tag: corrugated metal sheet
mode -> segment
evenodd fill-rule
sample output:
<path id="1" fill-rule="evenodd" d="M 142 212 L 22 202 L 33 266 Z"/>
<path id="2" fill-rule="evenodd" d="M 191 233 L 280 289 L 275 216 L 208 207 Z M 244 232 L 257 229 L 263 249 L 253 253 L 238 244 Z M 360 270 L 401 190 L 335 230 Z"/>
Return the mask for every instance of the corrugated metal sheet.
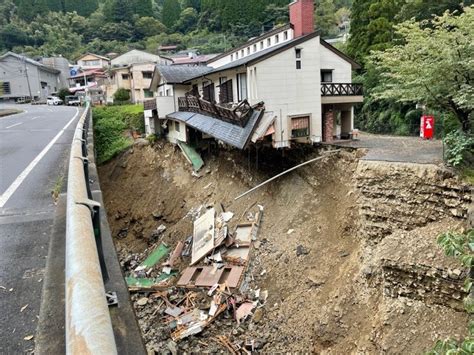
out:
<path id="1" fill-rule="evenodd" d="M 262 113 L 263 112 L 255 109 L 246 126 L 242 127 L 220 120 L 216 118 L 198 113 L 178 111 L 167 115 L 168 118 L 184 122 L 189 126 L 198 130 L 239 149 L 243 149 L 258 122 Z"/>

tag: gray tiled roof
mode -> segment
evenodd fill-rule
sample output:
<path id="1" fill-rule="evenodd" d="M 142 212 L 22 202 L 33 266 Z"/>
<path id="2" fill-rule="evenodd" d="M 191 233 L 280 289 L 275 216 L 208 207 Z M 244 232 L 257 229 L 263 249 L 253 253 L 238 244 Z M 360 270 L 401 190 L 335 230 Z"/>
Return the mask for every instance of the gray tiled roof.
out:
<path id="1" fill-rule="evenodd" d="M 157 65 L 156 67 L 165 81 L 169 84 L 186 82 L 189 78 L 198 77 L 207 73 L 213 69 L 211 67 L 203 66 L 187 66 L 181 65 L 177 66 L 165 65 Z"/>
<path id="2" fill-rule="evenodd" d="M 216 118 L 198 113 L 190 112 L 183 112 L 179 111 L 167 115 L 168 118 L 184 122 L 187 125 L 198 130 L 239 149 L 243 149 L 248 141 L 250 136 L 254 130 L 260 118 L 263 111 L 258 110 L 254 110 L 246 126 L 242 127 L 220 120 Z"/>
<path id="3" fill-rule="evenodd" d="M 41 68 L 47 71 L 58 74 L 60 73 L 60 70 L 58 70 L 52 67 L 43 64 L 39 62 L 25 56 L 17 54 L 13 52 L 10 51 L 0 56 L 0 60 L 9 56 L 12 56 L 16 58 L 20 61 L 25 61 L 31 64 Z"/>

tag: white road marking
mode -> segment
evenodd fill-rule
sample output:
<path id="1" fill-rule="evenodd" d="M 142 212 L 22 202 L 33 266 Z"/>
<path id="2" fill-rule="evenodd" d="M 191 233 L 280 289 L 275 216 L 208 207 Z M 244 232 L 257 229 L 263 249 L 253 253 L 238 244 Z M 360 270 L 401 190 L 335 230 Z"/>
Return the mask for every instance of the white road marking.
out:
<path id="1" fill-rule="evenodd" d="M 17 126 L 23 124 L 23 122 L 21 122 L 5 127 L 7 129 Z"/>
<path id="2" fill-rule="evenodd" d="M 76 109 L 76 113 L 74 116 L 59 132 L 27 167 L 23 171 L 13 182 L 8 188 L 0 197 L 0 208 L 3 208 L 4 206 L 17 189 L 22 183 L 33 169 L 47 153 L 50 149 L 61 136 L 67 128 L 76 118 L 79 114 L 79 109 Z"/>
<path id="3" fill-rule="evenodd" d="M 31 120 L 35 120 L 40 117 L 38 116 L 31 118 Z"/>

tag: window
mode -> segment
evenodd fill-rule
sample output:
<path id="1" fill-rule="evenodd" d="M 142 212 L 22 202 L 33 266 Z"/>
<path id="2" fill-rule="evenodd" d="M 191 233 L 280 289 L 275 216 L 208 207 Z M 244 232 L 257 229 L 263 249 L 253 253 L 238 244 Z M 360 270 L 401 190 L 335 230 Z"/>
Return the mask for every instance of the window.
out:
<path id="1" fill-rule="evenodd" d="M 271 38 L 268 38 L 267 41 L 267 47 L 270 47 L 271 45 Z"/>
<path id="2" fill-rule="evenodd" d="M 230 59 L 232 62 L 233 60 L 233 54 L 231 54 Z"/>
<path id="3" fill-rule="evenodd" d="M 275 35 L 275 43 L 279 43 L 279 35 L 277 35 L 279 34 Z"/>
<path id="4" fill-rule="evenodd" d="M 288 31 L 285 31 L 283 34 L 283 39 L 286 40 L 288 39 Z"/>
<path id="5" fill-rule="evenodd" d="M 84 66 L 100 66 L 101 64 L 100 65 L 100 60 L 88 60 L 83 62 Z"/>
<path id="6" fill-rule="evenodd" d="M 206 82 L 208 83 L 203 83 L 203 99 L 209 102 L 215 102 L 215 96 L 214 83 L 210 82 Z"/>
<path id="7" fill-rule="evenodd" d="M 1 87 L 0 91 L 5 95 L 11 94 L 11 91 L 10 82 L 3 81 L 5 82 L 1 82 Z"/>
<path id="8" fill-rule="evenodd" d="M 256 52 L 257 50 L 257 46 L 255 43 L 253 46 L 253 52 Z"/>
<path id="9" fill-rule="evenodd" d="M 236 53 L 236 59 L 240 58 L 239 57 L 239 55 L 237 51 Z"/>
<path id="10" fill-rule="evenodd" d="M 142 71 L 142 75 L 144 79 L 152 79 L 153 73 L 149 71 L 144 71 L 143 73 Z"/>
<path id="11" fill-rule="evenodd" d="M 321 82 L 325 82 L 328 83 L 332 82 L 332 70 L 321 70 Z"/>
<path id="12" fill-rule="evenodd" d="M 245 54 L 243 48 L 241 51 L 241 57 L 244 57 Z"/>
<path id="13" fill-rule="evenodd" d="M 165 96 L 170 96 L 170 89 L 166 89 L 165 94 Z"/>
<path id="14" fill-rule="evenodd" d="M 260 49 L 262 50 L 264 47 L 264 43 L 262 40 L 260 43 Z"/>
<path id="15" fill-rule="evenodd" d="M 145 89 L 144 92 L 144 97 L 147 98 L 152 98 L 153 96 L 153 92 L 149 90 Z"/>
<path id="16" fill-rule="evenodd" d="M 302 117 L 293 117 L 291 120 L 291 136 L 292 138 L 305 137 L 309 136 L 309 116 L 306 116 Z"/>
<path id="17" fill-rule="evenodd" d="M 129 75 L 127 74 L 122 74 L 121 77 L 122 75 L 122 80 L 128 80 L 129 79 Z"/>
<path id="18" fill-rule="evenodd" d="M 297 70 L 301 69 L 301 60 L 297 60 L 296 63 L 296 69 L 299 69 Z"/>
<path id="19" fill-rule="evenodd" d="M 247 74 L 245 73 L 240 73 L 242 74 L 237 74 L 237 82 L 238 100 L 239 102 L 243 100 L 247 99 Z"/>
<path id="20" fill-rule="evenodd" d="M 174 125 L 175 129 L 176 132 L 180 132 L 180 123 L 176 121 L 174 121 Z"/>
<path id="21" fill-rule="evenodd" d="M 222 104 L 228 103 L 232 103 L 233 101 L 233 91 L 232 80 L 223 80 L 220 85 L 219 98 L 219 102 Z M 225 78 L 220 78 L 223 79 L 227 79 Z"/>
<path id="22" fill-rule="evenodd" d="M 295 55 L 297 59 L 301 58 L 301 50 L 300 48 L 296 48 L 295 51 Z"/>
<path id="23" fill-rule="evenodd" d="M 250 53 L 250 47 L 248 47 L 247 50 L 247 55 L 251 54 Z"/>

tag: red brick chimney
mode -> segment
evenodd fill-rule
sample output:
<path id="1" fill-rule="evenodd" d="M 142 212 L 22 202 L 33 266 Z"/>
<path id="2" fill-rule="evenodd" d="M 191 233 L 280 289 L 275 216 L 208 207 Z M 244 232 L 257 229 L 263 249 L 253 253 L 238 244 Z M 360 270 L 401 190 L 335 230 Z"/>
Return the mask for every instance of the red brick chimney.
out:
<path id="1" fill-rule="evenodd" d="M 294 26 L 294 36 L 295 38 L 314 32 L 314 0 L 296 0 L 289 4 L 290 23 Z"/>

